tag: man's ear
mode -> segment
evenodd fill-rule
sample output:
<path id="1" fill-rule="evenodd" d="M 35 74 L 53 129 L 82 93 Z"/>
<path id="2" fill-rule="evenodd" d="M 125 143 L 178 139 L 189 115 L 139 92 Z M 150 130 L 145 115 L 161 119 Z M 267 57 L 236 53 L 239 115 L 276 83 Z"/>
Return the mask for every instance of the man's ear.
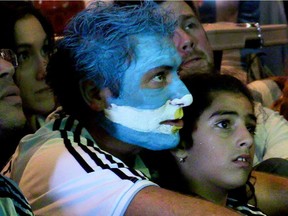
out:
<path id="1" fill-rule="evenodd" d="M 83 80 L 85 81 L 80 81 L 79 88 L 80 86 L 80 91 L 84 100 L 89 107 L 93 110 L 98 112 L 101 111 L 102 111 L 110 105 L 108 104 L 107 103 L 107 99 L 112 96 L 112 94 L 108 87 L 100 90 L 101 89 L 97 88 L 94 82 L 90 80 Z"/>

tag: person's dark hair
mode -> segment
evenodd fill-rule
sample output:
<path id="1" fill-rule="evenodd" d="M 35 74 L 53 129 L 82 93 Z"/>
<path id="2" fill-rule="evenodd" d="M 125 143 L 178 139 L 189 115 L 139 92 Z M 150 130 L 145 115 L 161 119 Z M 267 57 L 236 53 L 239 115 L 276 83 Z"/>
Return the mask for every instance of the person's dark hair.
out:
<path id="1" fill-rule="evenodd" d="M 109 88 L 114 96 L 118 96 L 123 76 L 131 61 L 137 61 L 135 54 L 135 46 L 138 44 L 137 35 L 153 35 L 163 37 L 172 38 L 176 25 L 176 21 L 170 17 L 168 13 L 160 8 L 154 2 L 148 2 L 142 5 L 137 5 L 121 6 L 114 4 L 106 4 L 102 2 L 94 2 L 81 12 L 76 15 L 65 28 L 64 37 L 58 44 L 58 52 L 50 60 L 47 67 L 47 82 L 52 88 L 60 103 L 68 114 L 78 116 L 89 111 L 81 96 L 79 84 L 84 81 L 89 80 L 95 85 L 95 89 L 100 90 L 104 88 Z"/>
<path id="2" fill-rule="evenodd" d="M 0 1 L 0 24 L 2 31 L 0 35 L 0 48 L 7 48 L 11 49 L 15 51 L 16 46 L 14 36 L 15 29 L 14 28 L 17 21 L 23 18 L 28 15 L 33 15 L 40 23 L 44 30 L 47 35 L 48 43 L 52 53 L 54 42 L 54 34 L 52 25 L 41 12 L 41 11 L 37 9 L 33 6 L 32 2 L 26 1 Z"/>

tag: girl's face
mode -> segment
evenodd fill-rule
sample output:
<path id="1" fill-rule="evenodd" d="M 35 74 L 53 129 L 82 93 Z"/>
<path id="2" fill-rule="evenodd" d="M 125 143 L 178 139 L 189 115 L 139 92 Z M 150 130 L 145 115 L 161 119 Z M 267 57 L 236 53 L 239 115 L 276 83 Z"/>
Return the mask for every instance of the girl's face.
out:
<path id="1" fill-rule="evenodd" d="M 185 166 L 184 171 L 186 176 L 193 181 L 198 181 L 207 189 L 211 191 L 227 190 L 236 188 L 245 184 L 252 167 L 254 149 L 253 140 L 253 136 L 256 125 L 256 119 L 253 110 L 253 106 L 244 95 L 221 91 L 213 94 L 212 96 L 214 99 L 211 105 L 201 115 L 198 120 L 196 130 L 192 132 L 193 146 L 188 150 L 188 155 L 187 159 L 183 165 Z"/>

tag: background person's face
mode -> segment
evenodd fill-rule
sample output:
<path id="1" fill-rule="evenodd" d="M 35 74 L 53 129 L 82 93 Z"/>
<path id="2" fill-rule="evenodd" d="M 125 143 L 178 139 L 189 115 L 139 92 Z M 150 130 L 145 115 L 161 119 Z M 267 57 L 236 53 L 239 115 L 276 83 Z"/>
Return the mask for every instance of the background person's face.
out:
<path id="1" fill-rule="evenodd" d="M 136 37 L 137 43 L 135 50 L 135 58 L 126 71 L 121 85 L 119 97 L 110 99 L 108 103 L 112 106 L 105 111 L 110 132 L 115 137 L 123 141 L 151 149 L 165 149 L 173 147 L 178 144 L 179 138 L 178 130 L 183 126 L 180 118 L 182 118 L 182 107 L 189 105 L 192 101 L 192 96 L 177 75 L 177 70 L 181 60 L 172 42 L 166 38 L 161 38 L 157 36 L 152 36 L 142 35 Z"/>
<path id="2" fill-rule="evenodd" d="M 13 130 L 24 126 L 26 120 L 22 110 L 22 102 L 20 97 L 20 93 L 18 88 L 15 84 L 13 80 L 14 69 L 13 65 L 9 62 L 5 61 L 4 59 L 0 58 L 0 136 L 2 136 L 2 131 Z"/>
<path id="3" fill-rule="evenodd" d="M 48 51 L 49 53 L 47 36 L 42 27 L 40 23 L 33 15 L 28 15 L 23 18 L 17 21 L 15 25 L 15 39 L 17 48 L 16 49 L 17 57 L 18 55 L 19 66 L 16 71 L 16 82 L 20 89 L 21 95 L 23 102 L 23 107 L 25 111 L 34 114 L 47 114 L 53 110 L 55 104 L 54 99 L 52 92 L 48 87 L 49 86 L 45 83 L 46 71 L 46 67 L 48 59 Z"/>
<path id="4" fill-rule="evenodd" d="M 178 27 L 175 31 L 173 40 L 176 46 L 178 51 L 182 58 L 182 63 L 179 72 L 181 78 L 194 73 L 208 73 L 212 72 L 214 65 L 213 53 L 207 37 L 205 32 L 201 24 L 190 7 L 183 1 L 168 1 L 161 4 L 161 7 L 165 8 L 174 12 L 174 14 L 178 21 Z"/>
<path id="5" fill-rule="evenodd" d="M 219 190 L 229 190 L 241 186 L 245 184 L 252 167 L 254 150 L 253 140 L 253 136 L 256 125 L 256 123 L 252 105 L 247 98 L 242 95 L 229 92 L 217 92 L 212 95 L 214 99 L 211 105 L 201 115 L 197 123 L 197 127 L 193 133 L 192 131 L 193 146 L 187 150 L 189 155 L 184 165 L 186 166 L 185 175 L 189 176 L 192 182 L 195 181 L 214 191 Z"/>

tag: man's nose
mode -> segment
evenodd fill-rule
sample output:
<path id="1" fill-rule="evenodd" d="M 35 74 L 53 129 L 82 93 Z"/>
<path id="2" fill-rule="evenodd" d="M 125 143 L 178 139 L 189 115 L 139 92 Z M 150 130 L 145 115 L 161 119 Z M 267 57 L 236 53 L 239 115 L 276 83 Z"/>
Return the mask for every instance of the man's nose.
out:
<path id="1" fill-rule="evenodd" d="M 190 53 L 191 53 L 194 48 L 195 44 L 195 40 L 194 37 L 185 32 L 183 29 L 179 28 L 177 28 L 174 33 L 173 38 L 174 43 L 179 53 L 182 57 Z"/>
<path id="2" fill-rule="evenodd" d="M 189 106 L 193 101 L 193 97 L 183 82 L 179 79 L 178 75 L 174 75 L 173 77 L 173 81 L 171 83 L 170 88 L 171 98 L 173 98 L 170 102 L 170 104 L 175 106 L 182 107 Z"/>
<path id="3" fill-rule="evenodd" d="M 5 60 L 0 58 L 0 78 L 8 77 L 12 78 L 15 72 L 14 66 L 12 65 L 13 64 Z"/>

